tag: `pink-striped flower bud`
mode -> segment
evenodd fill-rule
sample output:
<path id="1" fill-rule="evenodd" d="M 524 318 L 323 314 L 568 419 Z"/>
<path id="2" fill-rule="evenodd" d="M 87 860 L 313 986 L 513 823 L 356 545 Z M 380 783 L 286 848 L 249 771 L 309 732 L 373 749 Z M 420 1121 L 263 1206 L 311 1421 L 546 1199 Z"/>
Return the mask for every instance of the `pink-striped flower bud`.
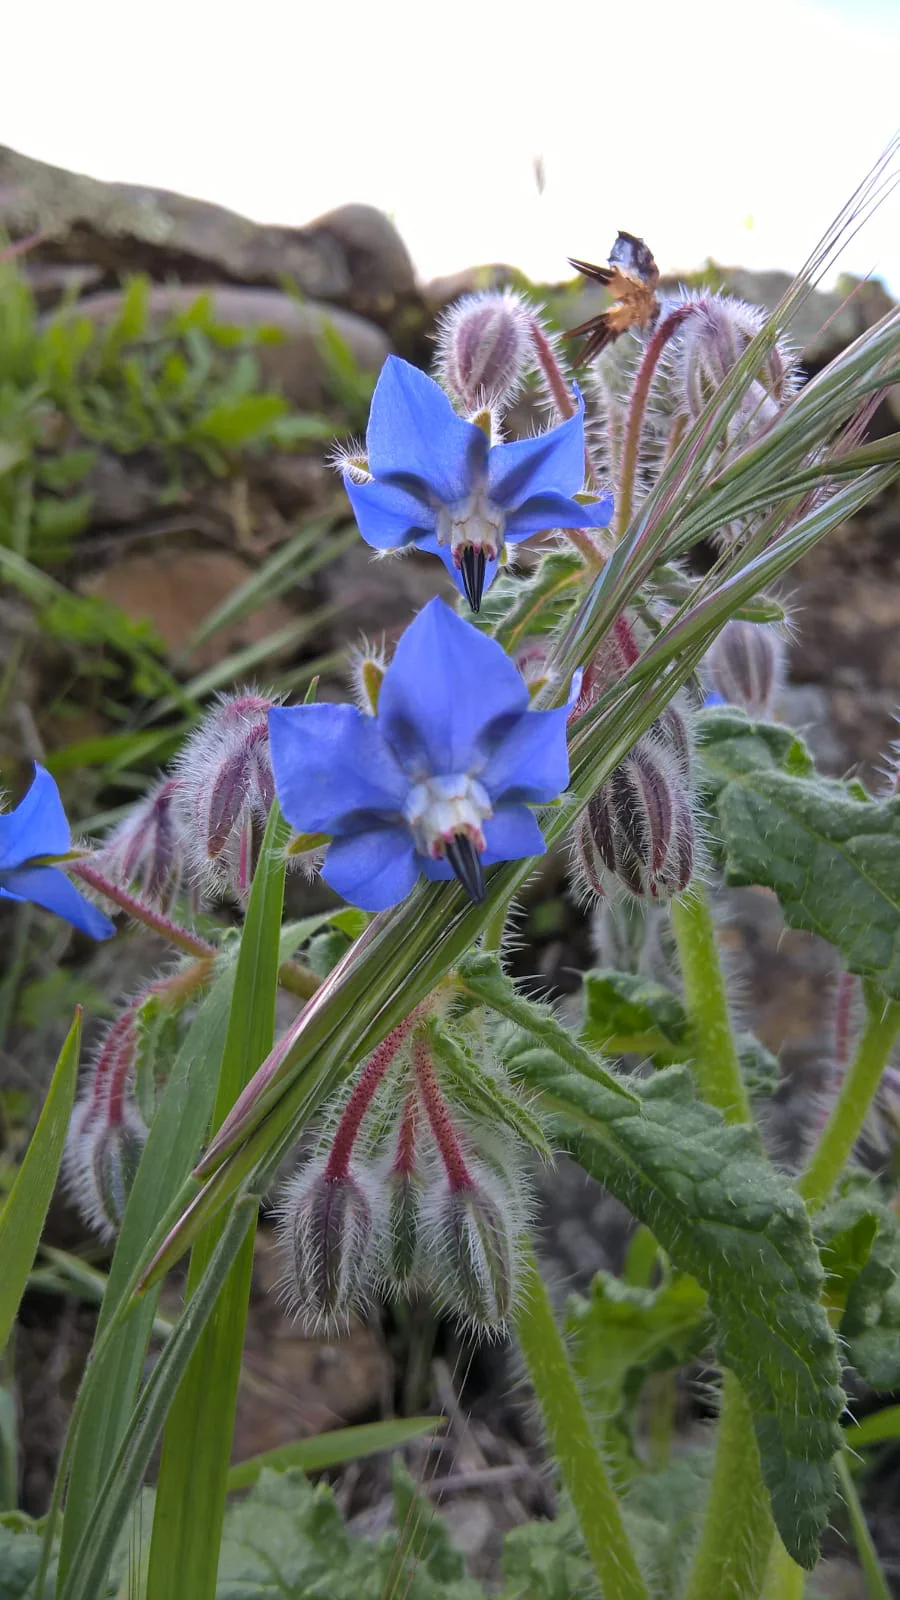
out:
<path id="1" fill-rule="evenodd" d="M 461 1185 L 443 1181 L 428 1199 L 426 1225 L 426 1251 L 433 1275 L 435 1292 L 443 1304 L 463 1321 L 482 1332 L 500 1332 L 515 1303 L 518 1277 L 518 1243 L 524 1223 L 520 1196 L 493 1171 L 480 1165 L 470 1167 L 470 1180 Z"/>
<path id="2" fill-rule="evenodd" d="M 268 713 L 274 701 L 254 693 L 242 692 L 222 700 L 184 747 L 177 761 L 176 814 L 195 880 L 216 896 L 231 894 L 244 903 L 249 893 L 259 847 L 274 795 L 268 736 Z"/>
<path id="3" fill-rule="evenodd" d="M 453 398 L 467 410 L 508 403 L 519 389 L 531 359 L 531 314 L 522 299 L 512 290 L 474 294 L 463 297 L 444 312 L 438 326 L 436 367 L 440 380 Z"/>
<path id="4" fill-rule="evenodd" d="M 689 748 L 666 740 L 658 724 L 656 730 L 643 737 L 593 796 L 576 828 L 575 861 L 592 893 L 605 897 L 621 887 L 634 897 L 665 900 L 682 891 L 690 880 L 694 866 L 695 834 L 688 783 Z M 679 731 L 684 727 L 680 718 L 674 726 Z"/>
<path id="5" fill-rule="evenodd" d="M 147 904 L 167 912 L 184 883 L 186 863 L 184 849 L 175 809 L 177 780 L 164 779 L 154 786 L 111 833 L 95 855 L 96 864 L 111 881 L 126 889 L 134 889 Z"/>
<path id="6" fill-rule="evenodd" d="M 786 649 L 782 635 L 774 625 L 754 623 L 734 618 L 725 625 L 704 660 L 705 676 L 712 688 L 726 703 L 744 708 L 751 717 L 765 719 L 772 715 L 784 682 Z"/>
<path id="7" fill-rule="evenodd" d="M 363 1303 L 374 1266 L 371 1249 L 376 1207 L 375 1189 L 369 1173 L 354 1163 L 345 1175 L 329 1176 L 325 1161 L 317 1158 L 287 1185 L 279 1215 L 279 1234 L 290 1261 L 284 1285 L 303 1327 L 311 1331 L 344 1328 L 352 1315 Z"/>

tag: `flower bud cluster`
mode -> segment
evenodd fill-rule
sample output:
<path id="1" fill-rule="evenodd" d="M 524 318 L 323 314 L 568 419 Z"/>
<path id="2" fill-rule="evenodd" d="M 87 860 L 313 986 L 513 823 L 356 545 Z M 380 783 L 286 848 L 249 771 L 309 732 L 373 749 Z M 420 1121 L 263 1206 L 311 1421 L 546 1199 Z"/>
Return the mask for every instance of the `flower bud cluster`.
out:
<path id="1" fill-rule="evenodd" d="M 575 867 L 590 893 L 603 897 L 622 890 L 639 899 L 665 901 L 685 890 L 695 867 L 696 836 L 693 809 L 690 738 L 683 712 L 670 704 L 593 796 L 575 829 Z"/>
<path id="2" fill-rule="evenodd" d="M 527 1195 L 515 1157 L 494 1149 L 491 1134 L 449 1103 L 435 1065 L 422 1019 L 415 1013 L 376 1050 L 316 1153 L 285 1189 L 279 1213 L 280 1234 L 288 1265 L 284 1290 L 306 1328 L 341 1329 L 363 1308 L 374 1290 L 405 1296 L 420 1287 L 472 1329 L 489 1333 L 503 1328 L 517 1292 L 519 1241 L 527 1219 Z"/>

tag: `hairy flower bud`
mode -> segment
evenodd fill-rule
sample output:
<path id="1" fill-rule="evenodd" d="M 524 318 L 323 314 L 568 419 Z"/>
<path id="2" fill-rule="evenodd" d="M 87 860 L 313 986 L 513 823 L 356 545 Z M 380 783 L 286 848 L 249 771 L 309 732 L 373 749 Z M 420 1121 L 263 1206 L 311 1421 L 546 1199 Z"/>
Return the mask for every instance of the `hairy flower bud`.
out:
<path id="1" fill-rule="evenodd" d="M 394 1288 L 402 1292 L 409 1288 L 416 1276 L 419 1264 L 422 1211 L 422 1181 L 416 1173 L 393 1170 L 387 1180 L 387 1205 L 382 1249 L 384 1257 L 383 1270 L 386 1281 Z"/>
<path id="2" fill-rule="evenodd" d="M 726 623 L 704 660 L 705 675 L 714 690 L 727 703 L 741 707 L 754 717 L 765 718 L 772 716 L 784 679 L 786 649 L 784 639 L 775 626 L 734 619 Z"/>
<path id="3" fill-rule="evenodd" d="M 374 1193 L 369 1174 L 354 1166 L 345 1176 L 329 1176 L 324 1161 L 316 1160 L 288 1184 L 279 1216 L 279 1234 L 290 1261 L 285 1285 L 303 1326 L 310 1330 L 345 1327 L 353 1311 L 362 1303 L 371 1269 L 370 1250 L 373 1233 Z"/>
<path id="4" fill-rule="evenodd" d="M 529 364 L 531 348 L 530 330 L 531 314 L 525 304 L 513 290 L 466 295 L 443 313 L 437 332 L 437 368 L 441 381 L 453 397 L 467 409 L 507 403 L 516 393 Z"/>
<path id="5" fill-rule="evenodd" d="M 381 687 L 387 667 L 387 656 L 383 645 L 379 648 L 366 642 L 359 648 L 353 651 L 351 658 L 351 668 L 356 700 L 361 710 L 373 716 L 377 715 Z"/>
<path id="6" fill-rule="evenodd" d="M 698 418 L 768 318 L 764 309 L 725 294 L 704 293 L 690 297 L 694 313 L 684 322 L 680 340 L 679 361 L 685 407 L 691 418 Z M 761 360 L 737 412 L 729 425 L 729 438 L 746 443 L 761 432 L 795 394 L 798 386 L 798 357 L 783 340 L 778 340 Z"/>
<path id="7" fill-rule="evenodd" d="M 196 880 L 216 894 L 232 893 L 243 902 L 248 896 L 259 845 L 275 792 L 269 752 L 268 715 L 273 700 L 256 694 L 242 692 L 222 700 L 187 743 L 177 761 L 175 803 L 180 832 Z"/>
<path id="8" fill-rule="evenodd" d="M 602 896 L 621 886 L 633 896 L 664 900 L 685 889 L 693 871 L 695 839 L 689 788 L 689 749 L 685 727 L 679 713 L 673 712 L 668 726 L 660 721 L 640 740 L 592 798 L 575 832 L 575 858 L 591 891 Z"/>
<path id="9" fill-rule="evenodd" d="M 433 1271 L 435 1290 L 445 1305 L 480 1331 L 501 1330 L 514 1304 L 517 1284 L 517 1244 L 522 1225 L 516 1192 L 503 1184 L 496 1172 L 481 1169 L 472 1171 L 470 1181 L 460 1186 L 445 1181 L 429 1199 L 427 1226 L 428 1242 L 427 1251 Z"/>
<path id="10" fill-rule="evenodd" d="M 120 1227 L 147 1136 L 147 1130 L 133 1102 L 127 1098 L 116 1115 L 111 1118 L 108 1106 L 94 1106 L 88 1099 L 77 1109 L 67 1142 L 64 1167 L 67 1184 L 78 1208 L 86 1222 L 105 1239 L 113 1239 Z"/>
<path id="11" fill-rule="evenodd" d="M 175 810 L 177 779 L 164 779 L 157 784 L 111 833 L 94 858 L 97 865 L 111 881 L 126 889 L 135 888 L 144 901 L 164 912 L 168 910 L 182 885 L 185 875 L 185 854 Z"/>

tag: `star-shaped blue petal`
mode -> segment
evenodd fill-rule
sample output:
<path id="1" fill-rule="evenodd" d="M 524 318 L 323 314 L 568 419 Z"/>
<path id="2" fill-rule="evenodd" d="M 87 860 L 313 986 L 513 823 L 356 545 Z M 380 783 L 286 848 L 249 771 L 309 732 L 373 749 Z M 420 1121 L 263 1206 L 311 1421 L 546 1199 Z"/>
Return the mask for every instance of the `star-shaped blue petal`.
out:
<path id="1" fill-rule="evenodd" d="M 0 815 L 0 898 L 18 902 L 27 901 L 51 911 L 97 940 L 107 938 L 116 932 L 113 923 L 81 894 L 62 870 L 49 863 L 48 859 L 65 856 L 71 845 L 70 830 L 55 782 L 46 769 L 35 763 L 35 777 L 26 795 L 14 810 Z"/>
<path id="2" fill-rule="evenodd" d="M 565 731 L 569 708 L 532 712 L 525 683 L 499 644 L 458 617 L 438 598 L 422 610 L 400 641 L 382 682 L 377 717 L 367 716 L 348 705 L 277 707 L 269 713 L 270 749 L 279 802 L 287 819 L 300 833 L 324 832 L 333 836 L 323 866 L 323 877 L 346 899 L 368 911 L 380 911 L 402 900 L 421 873 L 432 880 L 459 876 L 467 887 L 480 884 L 483 866 L 542 853 L 545 842 L 529 806 L 554 800 L 569 782 Z"/>
<path id="3" fill-rule="evenodd" d="M 383 366 L 373 397 L 366 440 L 370 480 L 359 484 L 348 471 L 343 480 L 363 539 L 381 552 L 414 546 L 438 554 L 475 611 L 495 575 L 503 543 L 514 543 L 554 527 L 591 528 L 607 526 L 614 506 L 609 494 L 585 505 L 574 499 L 584 484 L 584 403 L 576 388 L 577 412 L 561 424 L 534 438 L 490 446 L 482 428 L 460 417 L 439 385 L 418 369 L 392 355 Z"/>

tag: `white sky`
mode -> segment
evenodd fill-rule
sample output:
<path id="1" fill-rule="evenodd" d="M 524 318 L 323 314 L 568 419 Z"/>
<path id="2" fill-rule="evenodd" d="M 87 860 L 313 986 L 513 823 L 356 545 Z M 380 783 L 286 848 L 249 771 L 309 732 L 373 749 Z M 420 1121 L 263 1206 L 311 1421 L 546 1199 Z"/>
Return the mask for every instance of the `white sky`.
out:
<path id="1" fill-rule="evenodd" d="M 713 0 L 540 0 L 365 0 L 253 0 L 145 0 L 140 9 L 121 0 L 10 0 L 4 11 L 0 143 L 98 177 L 159 185 L 215 200 L 261 220 L 297 225 L 344 201 L 367 200 L 392 213 L 423 277 L 493 260 L 509 261 L 535 277 L 565 278 L 567 254 L 603 261 L 619 226 L 646 237 L 664 270 L 695 267 L 710 256 L 725 264 L 796 269 L 900 124 L 900 0 L 756 0 L 737 9 Z M 895 196 L 849 248 L 841 268 L 882 277 L 900 295 L 900 199 Z M 545 189 L 537 192 L 535 159 L 544 165 Z"/>

